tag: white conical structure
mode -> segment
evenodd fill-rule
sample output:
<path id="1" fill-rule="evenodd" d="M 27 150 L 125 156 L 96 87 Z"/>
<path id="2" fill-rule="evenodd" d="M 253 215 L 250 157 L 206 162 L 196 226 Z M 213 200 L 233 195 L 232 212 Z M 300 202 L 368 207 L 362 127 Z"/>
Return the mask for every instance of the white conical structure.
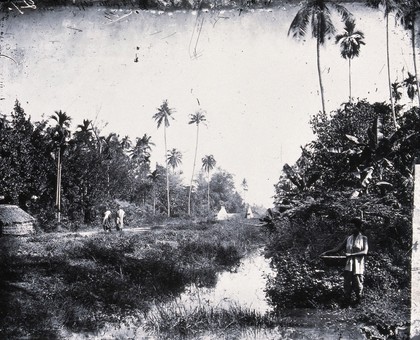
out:
<path id="1" fill-rule="evenodd" d="M 254 216 L 250 206 L 249 206 L 247 210 L 246 217 L 247 219 L 251 219 L 255 217 Z"/>
<path id="2" fill-rule="evenodd" d="M 224 220 L 228 219 L 228 215 L 226 210 L 224 206 L 221 206 L 221 208 L 217 215 L 217 220 Z"/>

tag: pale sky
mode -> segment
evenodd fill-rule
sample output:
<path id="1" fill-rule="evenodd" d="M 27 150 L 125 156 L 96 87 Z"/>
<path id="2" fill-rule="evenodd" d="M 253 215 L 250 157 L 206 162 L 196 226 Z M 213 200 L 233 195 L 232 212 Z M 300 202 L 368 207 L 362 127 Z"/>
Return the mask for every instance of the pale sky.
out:
<path id="1" fill-rule="evenodd" d="M 34 120 L 40 120 L 43 114 L 47 117 L 57 110 L 63 110 L 73 118 L 73 129 L 85 119 L 95 120 L 99 126 L 105 126 L 103 133 L 116 132 L 121 136 L 140 137 L 147 133 L 156 145 L 152 152 L 152 162 L 164 163 L 163 130 L 157 129 L 152 117 L 165 98 L 175 110 L 174 118 L 168 131 L 168 148 L 178 148 L 183 154 L 183 170 L 186 183 L 190 180 L 195 146 L 195 126 L 187 124 L 190 115 L 200 108 L 206 111 L 207 125 L 201 127 L 197 171 L 204 155 L 213 154 L 220 167 L 235 175 L 238 191 L 244 177 L 248 183 L 247 202 L 269 206 L 273 203 L 274 188 L 285 162 L 294 163 L 300 153 L 300 147 L 313 139 L 309 124 L 310 117 L 321 109 L 317 74 L 315 41 L 311 38 L 298 42 L 287 36 L 288 28 L 299 7 L 287 5 L 274 10 L 254 11 L 181 12 L 166 13 L 150 11 L 134 12 L 127 10 L 117 11 L 93 8 L 83 11 L 76 9 L 56 9 L 52 11 L 28 10 L 22 15 L 15 13 L 2 23 L 1 53 L 13 57 L 17 63 L 0 57 L 0 64 L 3 69 L 0 92 L 0 113 L 10 113 L 17 98 Z M 367 35 L 359 58 L 353 61 L 353 96 L 375 101 L 386 101 L 388 97 L 385 48 L 385 28 L 382 13 L 359 5 L 348 5 L 357 19 L 356 27 Z M 348 98 L 348 76 L 347 61 L 341 58 L 333 38 L 321 52 L 327 111 L 335 109 Z M 409 39 L 398 29 L 391 34 L 393 80 L 402 80 L 402 69 L 413 71 Z M 338 32 L 342 33 L 342 25 L 337 25 Z"/>

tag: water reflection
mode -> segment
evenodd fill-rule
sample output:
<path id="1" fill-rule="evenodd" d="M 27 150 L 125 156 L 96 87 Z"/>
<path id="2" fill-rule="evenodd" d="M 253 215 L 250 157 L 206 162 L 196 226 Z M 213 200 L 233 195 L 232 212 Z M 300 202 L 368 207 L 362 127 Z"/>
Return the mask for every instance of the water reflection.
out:
<path id="1" fill-rule="evenodd" d="M 262 256 L 262 248 L 243 258 L 237 268 L 234 272 L 223 272 L 218 274 L 216 286 L 211 288 L 201 287 L 193 284 L 186 288 L 185 292 L 175 299 L 177 304 L 192 308 L 199 306 L 206 306 L 227 309 L 233 306 L 254 310 L 263 314 L 271 309 L 267 301 L 264 290 L 266 285 L 267 277 L 274 274 L 269 265 L 269 261 Z"/>
<path id="2" fill-rule="evenodd" d="M 128 318 L 119 324 L 108 324 L 97 334 L 65 334 L 64 339 L 87 339 L 91 340 L 108 339 L 160 339 L 159 332 L 144 329 L 146 319 L 159 319 L 160 311 L 170 314 L 175 311 L 179 311 L 180 315 L 186 316 L 202 308 L 209 310 L 230 310 L 234 308 L 252 310 L 262 314 L 272 310 L 267 301 L 264 290 L 266 285 L 267 277 L 276 275 L 269 265 L 269 260 L 265 259 L 261 249 L 243 258 L 235 271 L 219 273 L 217 277 L 217 283 L 212 288 L 200 287 L 194 284 L 187 287 L 184 293 L 168 302 L 154 305 L 147 315 Z M 365 339 L 360 330 L 360 325 L 350 324 L 334 311 L 310 309 L 294 309 L 283 312 L 283 323 L 288 324 L 270 329 L 254 327 L 248 327 L 241 329 L 230 328 L 224 330 L 222 334 L 209 331 L 194 335 L 194 339 L 218 340 L 223 339 L 250 339 L 257 340 L 280 339 L 290 340 L 329 339 L 356 340 Z"/>

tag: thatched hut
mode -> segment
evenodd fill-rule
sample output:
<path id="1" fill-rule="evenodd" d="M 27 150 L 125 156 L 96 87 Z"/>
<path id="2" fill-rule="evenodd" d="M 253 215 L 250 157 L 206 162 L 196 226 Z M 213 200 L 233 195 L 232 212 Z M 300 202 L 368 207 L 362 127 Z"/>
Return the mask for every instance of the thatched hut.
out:
<path id="1" fill-rule="evenodd" d="M 30 215 L 17 206 L 13 205 L 0 205 L 0 235 L 26 235 L 30 234 L 34 232 L 34 223 L 35 219 Z"/>

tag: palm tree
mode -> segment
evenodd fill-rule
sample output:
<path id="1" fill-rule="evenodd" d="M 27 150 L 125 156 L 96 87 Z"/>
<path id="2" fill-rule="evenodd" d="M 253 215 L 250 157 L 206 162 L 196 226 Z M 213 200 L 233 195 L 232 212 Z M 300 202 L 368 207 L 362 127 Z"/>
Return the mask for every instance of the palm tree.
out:
<path id="1" fill-rule="evenodd" d="M 402 94 L 401 90 L 402 86 L 402 83 L 400 83 L 396 81 L 397 82 L 395 82 L 391 84 L 392 92 L 392 96 L 395 101 L 395 103 L 402 99 Z"/>
<path id="2" fill-rule="evenodd" d="M 164 128 L 164 137 L 165 153 L 166 157 L 167 151 L 167 147 L 166 128 L 170 126 L 169 118 L 173 119 L 172 114 L 175 112 L 174 109 L 170 108 L 169 107 L 167 100 L 164 100 L 160 107 L 158 108 L 158 112 L 153 115 L 153 119 L 157 122 L 157 129 L 163 124 Z M 169 180 L 169 173 L 168 168 L 169 166 L 167 158 L 165 157 L 166 165 L 167 199 L 167 213 L 170 218 L 170 201 Z"/>
<path id="3" fill-rule="evenodd" d="M 214 168 L 216 164 L 216 160 L 215 160 L 213 155 L 207 155 L 202 158 L 202 168 L 207 172 L 208 180 L 208 186 L 207 195 L 208 205 L 207 210 L 208 208 L 208 213 L 210 213 L 210 171 Z"/>
<path id="4" fill-rule="evenodd" d="M 70 116 L 60 110 L 55 112 L 50 118 L 56 122 L 56 125 L 53 130 L 53 141 L 57 148 L 57 168 L 56 191 L 56 199 L 55 203 L 57 211 L 57 222 L 60 223 L 61 221 L 61 189 L 62 167 L 62 159 L 65 147 L 67 140 L 70 135 L 69 129 L 71 120 Z"/>
<path id="5" fill-rule="evenodd" d="M 175 148 L 174 148 L 168 152 L 167 155 L 167 163 L 172 167 L 173 171 L 181 164 L 182 164 L 182 153 Z"/>
<path id="6" fill-rule="evenodd" d="M 292 22 L 288 31 L 288 35 L 292 34 L 293 38 L 297 39 L 302 38 L 307 34 L 307 30 L 310 29 L 312 33 L 312 37 L 317 39 L 317 62 L 319 82 L 322 106 L 322 110 L 325 114 L 325 107 L 324 90 L 321 73 L 320 56 L 320 46 L 324 44 L 327 38 L 335 33 L 335 28 L 333 24 L 330 11 L 329 6 L 337 12 L 343 21 L 347 21 L 352 15 L 344 6 L 332 2 L 330 3 L 326 0 L 308 0 L 298 12 Z"/>
<path id="7" fill-rule="evenodd" d="M 85 119 L 84 119 L 82 124 L 77 125 L 77 129 L 80 129 L 80 132 L 84 133 L 87 132 L 91 132 L 92 130 L 92 125 L 91 127 L 92 122 L 91 120 Z"/>
<path id="8" fill-rule="evenodd" d="M 77 127 L 78 130 L 75 132 L 75 137 L 80 141 L 81 141 L 87 145 L 90 145 L 92 140 L 92 132 L 93 132 L 91 120 L 84 119 L 82 124 L 79 124 Z"/>
<path id="9" fill-rule="evenodd" d="M 403 80 L 403 83 L 404 85 L 407 89 L 407 94 L 411 101 L 413 101 L 415 94 L 419 95 L 418 90 L 419 82 L 418 84 L 417 77 L 409 72 L 407 78 Z M 419 102 L 420 104 L 420 99 Z"/>
<path id="10" fill-rule="evenodd" d="M 241 185 L 244 195 L 244 200 L 246 203 L 246 200 L 245 195 L 248 190 L 248 183 L 246 179 L 244 178 L 241 183 Z"/>
<path id="11" fill-rule="evenodd" d="M 115 133 L 111 133 L 106 137 L 101 136 L 100 139 L 101 144 L 102 156 L 107 160 L 111 160 L 115 155 L 115 153 L 120 143 L 118 139 L 118 135 Z"/>
<path id="12" fill-rule="evenodd" d="M 132 143 L 129 136 L 126 135 L 126 136 L 121 139 L 121 144 L 120 142 L 121 147 L 123 150 L 127 150 L 131 148 L 132 144 Z"/>
<path id="13" fill-rule="evenodd" d="M 393 94 L 393 89 L 391 80 L 390 67 L 389 39 L 389 15 L 393 12 L 397 23 L 397 21 L 403 16 L 403 6 L 400 0 L 368 0 L 367 5 L 371 7 L 377 8 L 380 6 L 382 6 L 384 10 L 384 17 L 386 21 L 386 42 L 387 64 L 388 80 L 389 94 L 391 105 L 393 124 L 395 129 L 397 128 L 394 97 Z"/>
<path id="14" fill-rule="evenodd" d="M 153 193 L 153 215 L 155 215 L 156 207 L 156 184 L 160 176 L 157 169 L 156 169 L 152 172 L 148 174 L 150 175 L 146 176 L 152 181 Z"/>
<path id="15" fill-rule="evenodd" d="M 410 72 L 409 75 L 410 81 L 414 82 L 417 88 L 417 94 L 420 107 L 420 85 L 418 79 L 417 63 L 416 58 L 417 57 L 416 50 L 416 20 L 418 19 L 418 15 L 420 11 L 420 0 L 410 0 L 404 8 L 403 7 L 404 13 L 403 19 L 404 29 L 411 31 L 411 43 L 413 59 L 414 71 L 414 77 L 412 80 L 410 77 Z M 413 100 L 414 96 L 414 92 L 412 92 L 413 97 L 409 97 Z M 410 89 L 411 92 L 414 89 Z"/>
<path id="16" fill-rule="evenodd" d="M 361 45 L 365 45 L 364 38 L 364 33 L 360 31 L 355 31 L 355 21 L 352 19 L 350 19 L 345 22 L 345 33 L 336 36 L 336 43 L 340 43 L 340 49 L 341 55 L 344 59 L 348 59 L 349 77 L 349 102 L 351 103 L 352 99 L 351 84 L 351 60 L 355 57 L 359 57 L 360 49 Z"/>
<path id="17" fill-rule="evenodd" d="M 203 111 L 202 110 L 198 110 L 193 114 L 190 115 L 190 120 L 187 124 L 196 124 L 196 142 L 195 149 L 193 166 L 191 178 L 190 183 L 188 201 L 188 214 L 190 217 L 191 213 L 191 199 L 192 187 L 197 155 L 198 145 L 199 131 L 199 127 L 200 123 L 206 121 L 205 115 Z"/>
<path id="18" fill-rule="evenodd" d="M 156 145 L 151 141 L 151 136 L 144 134 L 142 138 L 138 138 L 136 139 L 136 143 L 135 145 L 130 152 L 131 158 L 136 160 L 140 163 L 144 163 L 144 162 L 148 163 L 150 160 L 150 156 L 151 146 L 152 146 Z"/>
<path id="19" fill-rule="evenodd" d="M 113 158 L 115 158 L 117 151 L 120 146 L 120 142 L 117 135 L 113 132 L 106 137 L 100 136 L 100 150 L 101 154 L 99 155 L 102 161 L 106 163 L 106 177 L 107 189 L 108 197 L 110 194 L 110 188 L 111 180 L 109 175 L 110 169 L 110 165 Z"/>

